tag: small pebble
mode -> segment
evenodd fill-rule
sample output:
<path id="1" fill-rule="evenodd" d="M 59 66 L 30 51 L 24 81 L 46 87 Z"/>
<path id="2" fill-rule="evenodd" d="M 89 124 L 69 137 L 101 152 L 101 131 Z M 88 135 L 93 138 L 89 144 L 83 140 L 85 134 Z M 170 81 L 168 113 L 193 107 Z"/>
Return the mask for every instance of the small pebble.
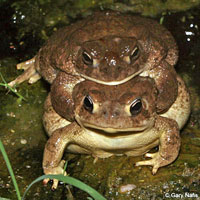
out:
<path id="1" fill-rule="evenodd" d="M 13 129 L 10 130 L 11 133 L 15 133 L 15 130 Z"/>
<path id="2" fill-rule="evenodd" d="M 128 185 L 124 185 L 120 187 L 119 192 L 121 193 L 125 193 L 129 192 L 137 187 L 135 186 L 137 185 L 131 184 L 126 184 Z"/>
<path id="3" fill-rule="evenodd" d="M 21 144 L 27 144 L 27 140 L 26 139 L 22 139 L 20 140 Z"/>
<path id="4" fill-rule="evenodd" d="M 8 113 L 6 113 L 7 116 L 12 117 L 14 118 L 15 116 L 16 115 L 12 112 Z"/>

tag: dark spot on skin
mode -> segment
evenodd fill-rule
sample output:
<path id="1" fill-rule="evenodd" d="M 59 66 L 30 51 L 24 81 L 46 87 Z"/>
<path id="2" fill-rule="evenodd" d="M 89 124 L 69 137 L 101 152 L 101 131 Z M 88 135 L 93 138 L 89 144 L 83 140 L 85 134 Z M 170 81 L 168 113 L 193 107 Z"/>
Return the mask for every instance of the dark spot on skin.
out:
<path id="1" fill-rule="evenodd" d="M 104 109 L 103 114 L 105 116 L 107 116 L 107 113 Z"/>
<path id="2" fill-rule="evenodd" d="M 119 74 L 121 72 L 123 68 L 121 66 L 117 66 L 116 69 L 116 70 Z"/>
<path id="3" fill-rule="evenodd" d="M 80 131 L 79 133 L 79 130 L 76 130 L 72 133 L 75 135 L 79 135 Z"/>
<path id="4" fill-rule="evenodd" d="M 143 110 L 143 116 L 146 118 L 150 117 L 150 115 L 148 111 L 149 110 Z"/>
<path id="5" fill-rule="evenodd" d="M 47 110 L 47 112 L 52 112 L 53 110 L 52 106 L 51 108 L 50 106 Z"/>
<path id="6" fill-rule="evenodd" d="M 108 66 L 104 67 L 99 70 L 104 74 L 108 74 L 109 72 Z"/>
<path id="7" fill-rule="evenodd" d="M 84 74 L 88 75 L 89 77 L 90 75 L 93 71 L 94 68 L 90 67 L 91 68 L 85 68 L 85 70 L 83 70 Z"/>
<path id="8" fill-rule="evenodd" d="M 139 124 L 141 121 L 142 120 L 136 119 L 134 120 L 136 125 Z M 136 127 L 137 127 L 138 126 L 136 126 Z"/>
<path id="9" fill-rule="evenodd" d="M 44 164 L 43 168 L 48 168 L 51 164 L 51 162 L 47 161 L 45 161 L 45 166 Z"/>
<path id="10" fill-rule="evenodd" d="M 48 126 L 47 125 L 47 123 L 44 119 L 43 121 L 44 127 Z"/>
<path id="11" fill-rule="evenodd" d="M 173 156 L 169 154 L 165 154 L 164 156 L 161 156 L 162 158 L 168 161 L 170 161 Z"/>
<path id="12" fill-rule="evenodd" d="M 56 150 L 56 146 L 54 142 L 50 141 L 52 142 L 47 142 L 46 147 L 46 149 L 52 153 L 54 152 L 58 152 Z"/>

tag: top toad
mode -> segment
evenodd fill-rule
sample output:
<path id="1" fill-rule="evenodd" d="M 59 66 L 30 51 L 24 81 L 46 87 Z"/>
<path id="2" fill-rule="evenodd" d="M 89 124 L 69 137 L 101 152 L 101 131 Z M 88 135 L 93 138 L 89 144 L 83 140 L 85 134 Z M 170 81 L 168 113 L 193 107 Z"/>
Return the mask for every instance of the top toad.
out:
<path id="1" fill-rule="evenodd" d="M 99 12 L 83 20 L 57 31 L 44 47 L 40 49 L 40 50 L 36 57 L 36 67 L 41 74 L 49 81 L 52 82 L 52 77 L 56 76 L 57 71 L 61 70 L 72 75 L 79 75 L 83 77 L 103 84 L 114 85 L 125 82 L 129 79 L 145 70 L 150 69 L 163 62 L 173 65 L 177 62 L 177 48 L 174 40 L 170 33 L 165 28 L 154 21 L 149 19 L 130 15 L 125 15 L 114 12 Z"/>
<path id="2" fill-rule="evenodd" d="M 177 62 L 178 52 L 176 44 L 173 37 L 164 27 L 153 20 L 136 16 L 118 13 L 113 11 L 107 12 L 97 12 L 90 16 L 71 25 L 58 30 L 39 51 L 37 55 L 29 62 L 18 65 L 24 68 L 28 68 L 28 70 L 23 76 L 19 77 L 9 85 L 13 85 L 30 78 L 30 82 L 34 82 L 41 76 L 51 84 L 60 70 L 72 76 L 89 80 L 106 85 L 116 85 L 124 83 L 139 74 L 153 78 L 155 80 L 159 93 L 158 98 L 166 99 L 167 96 L 169 106 L 164 108 L 160 105 L 160 113 L 164 109 L 168 109 L 173 103 L 177 96 L 177 84 L 176 73 L 173 67 Z M 36 73 L 39 72 L 39 77 Z"/>

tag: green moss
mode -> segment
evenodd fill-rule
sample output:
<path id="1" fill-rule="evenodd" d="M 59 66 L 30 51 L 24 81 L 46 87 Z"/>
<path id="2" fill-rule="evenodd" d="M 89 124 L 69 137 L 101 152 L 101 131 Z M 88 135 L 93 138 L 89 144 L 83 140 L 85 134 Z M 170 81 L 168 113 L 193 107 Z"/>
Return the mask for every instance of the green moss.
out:
<path id="1" fill-rule="evenodd" d="M 13 15 L 13 19 L 18 26 L 18 32 L 16 36 L 18 40 L 21 40 L 27 33 L 39 36 L 42 40 L 46 40 L 48 38 L 45 36 L 50 36 L 55 29 L 61 26 L 69 24 L 71 19 L 74 19 L 78 16 L 84 16 L 89 14 L 94 9 L 98 9 L 102 10 L 107 9 L 111 9 L 118 10 L 124 12 L 130 11 L 133 12 L 140 13 L 147 16 L 155 16 L 159 14 L 163 13 L 167 11 L 172 12 L 179 11 L 183 11 L 199 5 L 200 0 L 192 0 L 188 1 L 172 0 L 168 1 L 154 0 L 147 1 L 141 0 L 121 1 L 105 0 L 79 0 L 75 1 L 69 0 L 60 0 L 56 1 L 50 0 L 41 0 L 37 1 L 31 0 L 25 1 L 17 1 L 12 3 L 11 6 L 15 9 L 15 13 Z"/>

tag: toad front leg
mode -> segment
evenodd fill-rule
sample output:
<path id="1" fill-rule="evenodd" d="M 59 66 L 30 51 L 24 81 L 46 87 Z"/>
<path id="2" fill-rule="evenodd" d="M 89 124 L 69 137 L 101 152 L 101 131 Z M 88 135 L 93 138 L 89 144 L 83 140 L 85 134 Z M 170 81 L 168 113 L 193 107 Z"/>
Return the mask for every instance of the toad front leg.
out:
<path id="1" fill-rule="evenodd" d="M 177 75 L 175 70 L 174 67 L 163 61 L 160 65 L 157 66 L 140 74 L 140 76 L 148 76 L 154 79 L 155 80 L 158 91 L 158 96 L 156 106 L 157 104 L 157 113 L 162 113 L 169 109 L 176 99 L 178 94 L 178 88 Z M 167 98 L 167 102 L 166 100 Z"/>
<path id="2" fill-rule="evenodd" d="M 45 147 L 43 158 L 43 169 L 45 174 L 62 174 L 67 175 L 64 171 L 64 165 L 65 161 L 61 160 L 65 149 L 69 143 L 71 143 L 76 136 L 79 136 L 82 130 L 79 125 L 75 122 L 74 122 L 69 125 L 59 129 L 55 130 L 47 142 L 46 146 Z M 56 189 L 58 184 L 58 180 L 54 179 L 53 182 L 52 189 Z M 45 179 L 44 182 L 46 184 L 48 183 L 49 179 Z"/>
<path id="3" fill-rule="evenodd" d="M 178 125 L 174 120 L 162 117 L 158 117 L 158 119 L 155 125 L 157 130 L 155 130 L 161 132 L 160 139 L 159 151 L 155 153 L 148 153 L 144 155 L 147 157 L 153 158 L 152 159 L 144 161 L 140 161 L 136 163 L 136 166 L 146 165 L 150 165 L 153 166 L 152 173 L 155 174 L 160 167 L 165 166 L 171 163 L 177 158 L 180 148 L 180 144 L 181 144 Z"/>
<path id="4" fill-rule="evenodd" d="M 25 71 L 14 80 L 9 83 L 9 86 L 13 87 L 14 85 L 19 84 L 27 80 L 28 80 L 29 83 L 32 84 L 34 83 L 41 78 L 41 77 L 37 71 L 36 72 L 35 63 L 35 57 L 33 57 L 33 58 L 24 62 L 17 64 L 17 69 L 24 69 Z"/>

